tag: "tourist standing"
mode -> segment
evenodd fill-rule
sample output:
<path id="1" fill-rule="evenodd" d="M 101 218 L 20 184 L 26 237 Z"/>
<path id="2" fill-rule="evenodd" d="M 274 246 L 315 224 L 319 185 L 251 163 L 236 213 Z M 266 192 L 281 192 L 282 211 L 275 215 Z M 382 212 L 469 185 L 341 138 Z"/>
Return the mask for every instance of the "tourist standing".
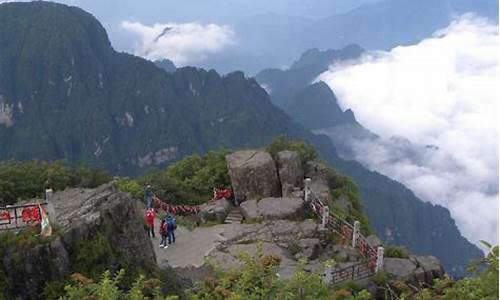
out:
<path id="1" fill-rule="evenodd" d="M 147 204 L 147 209 L 152 209 L 153 207 L 153 196 L 154 196 L 151 185 L 149 184 L 147 184 L 145 188 L 145 196 Z"/>
<path id="2" fill-rule="evenodd" d="M 168 237 L 168 244 L 175 243 L 175 231 L 177 227 L 175 218 L 169 215 L 167 218 L 167 227 L 168 233 L 167 231 Z"/>
<path id="3" fill-rule="evenodd" d="M 148 209 L 145 218 L 145 222 L 147 226 L 148 236 L 155 238 L 154 227 L 154 223 L 156 216 L 154 209 L 150 208 L 152 209 Z"/>
<path id="4" fill-rule="evenodd" d="M 167 241 L 168 230 L 166 221 L 163 219 L 160 225 L 159 233 L 160 235 L 160 243 L 159 247 L 162 248 L 168 248 Z"/>

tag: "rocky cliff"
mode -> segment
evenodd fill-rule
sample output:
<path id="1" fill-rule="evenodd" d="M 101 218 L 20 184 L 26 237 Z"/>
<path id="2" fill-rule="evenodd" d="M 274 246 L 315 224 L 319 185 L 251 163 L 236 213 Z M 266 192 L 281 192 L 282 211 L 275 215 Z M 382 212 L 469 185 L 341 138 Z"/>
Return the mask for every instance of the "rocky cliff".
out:
<path id="1" fill-rule="evenodd" d="M 155 272 L 156 258 L 150 241 L 143 227 L 143 214 L 136 201 L 127 194 L 122 193 L 117 190 L 116 184 L 113 182 L 94 189 L 69 189 L 54 194 L 49 200 L 49 215 L 55 230 L 54 236 L 33 242 L 36 233 L 30 231 L 20 234 L 26 240 L 14 239 L 12 233 L 1 233 L 0 239 L 12 238 L 0 247 L 2 257 L 0 268 L 0 287 L 2 287 L 0 295 L 7 299 L 42 299 L 49 297 L 52 289 L 61 288 L 70 274 L 77 273 L 96 279 L 106 270 L 116 271 L 122 268 L 126 269 L 127 276 L 133 278 L 139 271 L 148 274 Z"/>

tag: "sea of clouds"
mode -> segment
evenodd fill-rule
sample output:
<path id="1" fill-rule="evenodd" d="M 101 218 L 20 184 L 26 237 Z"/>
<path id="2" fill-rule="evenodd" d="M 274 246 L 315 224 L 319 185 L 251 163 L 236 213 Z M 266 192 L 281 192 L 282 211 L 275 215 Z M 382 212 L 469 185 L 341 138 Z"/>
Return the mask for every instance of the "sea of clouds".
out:
<path id="1" fill-rule="evenodd" d="M 387 52 L 373 52 L 366 54 L 359 62 L 333 66 L 317 78 L 329 84 L 336 94 L 343 109 L 352 108 L 361 124 L 382 137 L 377 143 L 363 140 L 353 144 L 356 159 L 371 169 L 376 170 L 403 183 L 415 192 L 421 199 L 445 206 L 449 209 L 463 235 L 471 241 L 479 245 L 479 239 L 498 243 L 499 164 L 498 139 L 498 109 L 499 83 L 497 74 L 498 62 L 498 26 L 485 19 L 468 14 L 458 18 L 447 27 L 436 32 L 430 37 L 414 45 L 397 47 Z M 400 147 L 393 147 L 397 141 L 392 136 L 401 137 L 426 150 L 419 153 L 418 158 L 404 158 L 399 151 Z"/>
<path id="2" fill-rule="evenodd" d="M 135 54 L 151 60 L 159 60 L 163 58 L 167 58 L 173 61 L 177 65 L 184 65 L 199 62 L 205 59 L 209 54 L 218 52 L 235 43 L 235 34 L 232 28 L 226 25 L 191 23 L 168 23 L 162 24 L 158 23 L 151 26 L 145 25 L 139 22 L 123 21 L 121 27 L 139 36 L 140 42 L 135 45 Z"/>

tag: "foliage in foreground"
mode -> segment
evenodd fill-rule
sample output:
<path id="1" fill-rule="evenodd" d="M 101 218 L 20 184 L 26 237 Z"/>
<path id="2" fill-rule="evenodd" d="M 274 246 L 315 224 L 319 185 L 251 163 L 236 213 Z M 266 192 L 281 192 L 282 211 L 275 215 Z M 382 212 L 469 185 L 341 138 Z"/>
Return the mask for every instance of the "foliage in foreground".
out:
<path id="1" fill-rule="evenodd" d="M 242 253 L 240 258 L 244 265 L 241 271 L 228 272 L 218 271 L 216 278 L 211 278 L 206 280 L 190 295 L 190 299 L 198 300 L 239 299 L 284 299 L 288 300 L 311 299 L 340 299 L 363 300 L 371 299 L 371 295 L 366 291 L 361 291 L 356 295 L 352 295 L 350 291 L 345 290 L 335 291 L 329 288 L 323 281 L 321 275 L 307 272 L 301 266 L 291 279 L 281 279 L 277 273 L 277 268 L 281 261 L 280 257 L 272 254 L 268 255 L 263 255 L 262 245 L 259 244 L 256 257 L 252 257 L 246 253 Z"/>
<path id="2" fill-rule="evenodd" d="M 498 300 L 499 290 L 499 247 L 490 245 L 489 243 L 483 241 L 483 244 L 487 246 L 490 250 L 488 255 L 478 263 L 470 265 L 473 276 L 459 280 L 455 282 L 449 277 L 437 280 L 432 288 L 422 290 L 415 299 L 424 300 L 438 299 L 443 300 L 467 299 Z M 402 295 L 401 299 L 413 299 L 407 294 Z"/>
<path id="3" fill-rule="evenodd" d="M 65 295 L 59 298 L 62 300 L 99 299 L 114 300 L 144 300 L 148 299 L 163 300 L 175 300 L 179 298 L 176 296 L 169 296 L 165 297 L 162 293 L 160 287 L 160 283 L 158 279 L 150 279 L 146 280 L 144 276 L 140 275 L 128 291 L 120 288 L 120 284 L 125 272 L 122 268 L 113 278 L 109 271 L 104 272 L 102 278 L 99 282 L 95 282 L 91 279 L 77 273 L 73 274 L 69 284 L 65 286 Z"/>
<path id="4" fill-rule="evenodd" d="M 197 204 L 205 202 L 211 199 L 213 194 L 213 188 L 225 188 L 231 185 L 225 159 L 225 155 L 230 152 L 222 150 L 220 151 L 212 151 L 203 156 L 197 155 L 189 156 L 163 170 L 157 170 L 135 180 L 120 180 L 119 185 L 121 190 L 129 192 L 136 198 L 140 199 L 144 198 L 143 189 L 146 183 L 151 184 L 156 195 L 174 204 Z"/>
<path id="5" fill-rule="evenodd" d="M 12 204 L 19 200 L 23 200 L 38 197 L 42 197 L 45 188 L 51 188 L 55 190 L 62 190 L 68 187 L 80 187 L 93 188 L 110 181 L 111 177 L 107 172 L 83 166 L 72 167 L 61 161 L 51 162 L 28 161 L 28 162 L 7 161 L 5 162 L 0 162 L 0 206 Z"/>

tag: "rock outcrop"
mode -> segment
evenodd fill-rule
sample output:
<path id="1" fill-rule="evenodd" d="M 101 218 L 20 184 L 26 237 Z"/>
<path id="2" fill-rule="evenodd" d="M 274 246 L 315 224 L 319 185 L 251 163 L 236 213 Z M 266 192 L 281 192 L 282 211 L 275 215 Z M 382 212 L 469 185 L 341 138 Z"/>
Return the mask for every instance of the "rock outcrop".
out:
<path id="1" fill-rule="evenodd" d="M 305 213 L 304 202 L 301 198 L 265 198 L 260 200 L 249 200 L 242 203 L 241 208 L 242 213 L 246 220 L 253 221 L 286 219 L 293 220 L 302 219 Z"/>
<path id="2" fill-rule="evenodd" d="M 439 260 L 432 256 L 412 256 L 408 259 L 400 258 L 385 258 L 383 269 L 393 279 L 399 280 L 419 286 L 424 284 L 432 285 L 435 278 L 439 278 L 444 276 L 444 270 Z"/>
<path id="3" fill-rule="evenodd" d="M 136 201 L 131 198 L 129 194 L 119 192 L 115 182 L 92 189 L 69 189 L 54 194 L 49 201 L 49 214 L 52 224 L 56 230 L 55 234 L 47 240 L 28 247 L 14 244 L 3 251 L 0 263 L 0 277 L 5 273 L 5 278 L 0 278 L 0 282 L 4 279 L 8 282 L 7 286 L 0 294 L 0 298 L 11 299 L 39 299 L 47 282 L 62 280 L 74 272 L 81 272 L 77 267 L 82 265 L 80 261 L 87 253 L 80 253 L 82 243 L 87 243 L 86 248 L 102 247 L 102 245 L 88 245 L 97 236 L 101 236 L 113 250 L 119 252 L 119 257 L 132 266 L 143 266 L 147 268 L 156 265 L 156 258 L 150 241 L 143 227 L 143 215 Z M 109 261 L 109 269 L 115 268 L 117 261 L 111 261 L 111 257 L 98 257 L 94 259 L 105 262 Z M 93 268 L 89 264 L 84 268 Z M 94 253 L 99 253 L 100 248 Z"/>
<path id="4" fill-rule="evenodd" d="M 79 240 L 88 239 L 98 232 L 108 233 L 107 239 L 111 245 L 122 252 L 134 263 L 141 265 L 155 264 L 156 259 L 150 242 L 143 228 L 143 215 L 136 201 L 131 198 L 128 194 L 119 192 L 116 183 L 112 182 L 94 189 L 68 189 L 62 192 L 55 193 L 50 201 L 55 213 L 51 218 L 61 229 L 63 244 L 71 249 L 73 244 Z"/>
<path id="5" fill-rule="evenodd" d="M 246 150 L 235 152 L 226 156 L 226 160 L 236 202 L 240 203 L 247 200 L 257 199 L 256 200 L 268 197 L 281 197 L 281 189 L 276 168 L 275 163 L 270 154 L 261 150 Z"/>
<path id="6" fill-rule="evenodd" d="M 217 200 L 212 203 L 205 204 L 200 207 L 199 217 L 202 222 L 205 223 L 209 221 L 214 221 L 219 223 L 223 223 L 228 215 L 231 208 L 231 203 L 227 199 L 224 198 Z"/>
<path id="7" fill-rule="evenodd" d="M 284 197 L 289 195 L 293 192 L 295 187 L 301 188 L 303 186 L 304 174 L 302 167 L 301 161 L 298 153 L 294 151 L 281 151 L 277 153 L 276 160 L 278 168 L 278 172 L 282 190 L 282 194 Z"/>

